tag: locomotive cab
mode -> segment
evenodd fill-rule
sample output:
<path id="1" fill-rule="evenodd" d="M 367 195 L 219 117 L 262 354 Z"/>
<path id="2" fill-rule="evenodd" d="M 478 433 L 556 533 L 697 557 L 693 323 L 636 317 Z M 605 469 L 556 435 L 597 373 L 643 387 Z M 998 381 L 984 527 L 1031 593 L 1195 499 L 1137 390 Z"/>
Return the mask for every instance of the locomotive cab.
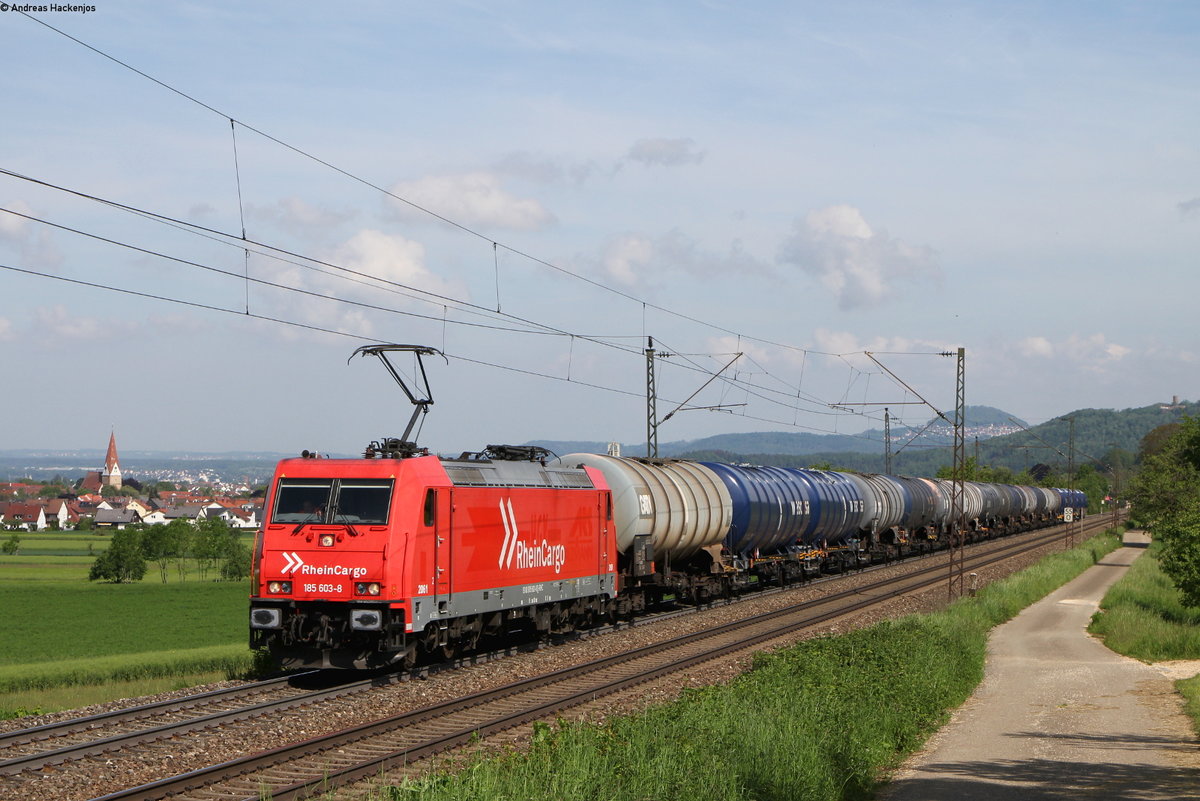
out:
<path id="1" fill-rule="evenodd" d="M 267 513 L 254 553 L 254 588 L 250 613 L 250 647 L 267 649 L 282 667 L 375 667 L 403 656 L 409 618 L 401 574 L 408 543 L 423 521 L 404 514 L 423 493 L 427 479 L 419 463 L 436 457 L 415 460 L 393 461 L 298 459 L 281 461 L 272 487 Z"/>

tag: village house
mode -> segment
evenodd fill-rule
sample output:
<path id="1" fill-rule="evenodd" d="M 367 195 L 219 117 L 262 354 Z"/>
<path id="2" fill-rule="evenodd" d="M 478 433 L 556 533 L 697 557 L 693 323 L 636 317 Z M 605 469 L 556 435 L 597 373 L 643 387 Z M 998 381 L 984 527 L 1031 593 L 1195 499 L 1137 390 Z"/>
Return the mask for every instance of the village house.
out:
<path id="1" fill-rule="evenodd" d="M 47 522 L 44 508 L 40 505 L 31 503 L 5 502 L 0 504 L 0 520 L 6 528 L 23 528 L 29 531 L 41 531 L 47 529 Z"/>
<path id="2" fill-rule="evenodd" d="M 141 522 L 141 517 L 137 512 L 131 509 L 101 509 L 96 512 L 94 520 L 96 529 L 111 529 L 122 530 L 131 524 Z"/>

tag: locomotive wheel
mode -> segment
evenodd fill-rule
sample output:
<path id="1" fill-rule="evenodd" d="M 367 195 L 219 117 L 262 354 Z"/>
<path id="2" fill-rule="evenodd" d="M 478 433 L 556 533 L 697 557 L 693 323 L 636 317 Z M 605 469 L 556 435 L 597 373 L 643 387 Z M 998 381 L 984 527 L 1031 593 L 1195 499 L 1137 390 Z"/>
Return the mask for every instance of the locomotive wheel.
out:
<path id="1" fill-rule="evenodd" d="M 401 666 L 405 669 L 411 669 L 416 666 L 418 658 L 418 649 L 416 640 L 411 639 L 407 641 L 402 657 L 400 661 Z"/>
<path id="2" fill-rule="evenodd" d="M 440 631 L 435 623 L 429 623 L 424 630 L 421 640 L 421 647 L 426 653 L 435 654 L 439 651 Z"/>

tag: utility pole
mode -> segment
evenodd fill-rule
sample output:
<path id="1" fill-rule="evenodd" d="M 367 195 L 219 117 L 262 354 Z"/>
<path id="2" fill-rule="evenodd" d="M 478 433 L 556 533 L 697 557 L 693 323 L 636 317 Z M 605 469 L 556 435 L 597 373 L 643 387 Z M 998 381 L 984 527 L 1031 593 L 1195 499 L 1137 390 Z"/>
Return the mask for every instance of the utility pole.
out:
<path id="1" fill-rule="evenodd" d="M 1068 464 L 1068 491 L 1074 490 L 1074 484 L 1075 464 L 1074 459 L 1075 417 L 1068 417 L 1069 425 Z M 1074 520 L 1078 510 L 1074 510 L 1070 521 L 1066 521 L 1066 549 L 1071 549 L 1074 545 L 1074 533 L 1075 527 Z"/>
<path id="2" fill-rule="evenodd" d="M 656 403 L 657 399 L 655 369 L 655 359 L 672 356 L 670 352 L 655 351 L 653 338 L 648 337 L 648 346 L 645 351 L 647 375 L 647 458 L 658 458 L 658 429 L 661 424 L 668 422 L 677 412 L 691 410 L 723 410 L 747 404 L 720 404 L 709 406 L 687 406 L 693 399 L 739 360 L 744 353 L 739 352 L 723 367 L 712 375 L 684 401 L 663 417 L 661 421 L 657 418 Z"/>
<path id="3" fill-rule="evenodd" d="M 950 601 L 964 594 L 964 579 L 965 557 L 962 522 L 965 467 L 965 348 L 961 347 L 957 349 L 956 384 L 956 403 L 954 423 L 954 456 L 952 490 L 949 522 L 951 529 L 949 536 L 949 572 L 948 593 Z"/>
<path id="4" fill-rule="evenodd" d="M 884 414 L 884 469 L 883 471 L 885 475 L 892 475 L 893 471 L 891 443 L 891 431 L 889 409 L 885 407 Z"/>
<path id="5" fill-rule="evenodd" d="M 655 365 L 655 353 L 653 337 L 648 337 L 648 346 L 645 351 L 647 373 L 646 377 L 647 387 L 647 458 L 658 458 L 657 417 L 656 408 Z"/>

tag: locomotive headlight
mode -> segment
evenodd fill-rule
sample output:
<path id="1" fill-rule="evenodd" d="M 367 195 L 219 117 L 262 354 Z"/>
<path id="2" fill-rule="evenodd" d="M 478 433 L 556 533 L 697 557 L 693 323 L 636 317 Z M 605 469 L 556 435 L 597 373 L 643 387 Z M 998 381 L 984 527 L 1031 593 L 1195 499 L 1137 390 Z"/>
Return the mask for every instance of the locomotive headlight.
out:
<path id="1" fill-rule="evenodd" d="M 335 536 L 332 534 L 322 534 L 319 540 L 319 545 L 325 547 L 332 547 L 335 543 Z"/>
<path id="2" fill-rule="evenodd" d="M 268 594 L 291 594 L 292 590 L 292 581 L 270 581 L 267 586 Z"/>
<path id="3" fill-rule="evenodd" d="M 355 586 L 355 595 L 379 596 L 381 589 L 379 582 L 358 582 Z"/>

